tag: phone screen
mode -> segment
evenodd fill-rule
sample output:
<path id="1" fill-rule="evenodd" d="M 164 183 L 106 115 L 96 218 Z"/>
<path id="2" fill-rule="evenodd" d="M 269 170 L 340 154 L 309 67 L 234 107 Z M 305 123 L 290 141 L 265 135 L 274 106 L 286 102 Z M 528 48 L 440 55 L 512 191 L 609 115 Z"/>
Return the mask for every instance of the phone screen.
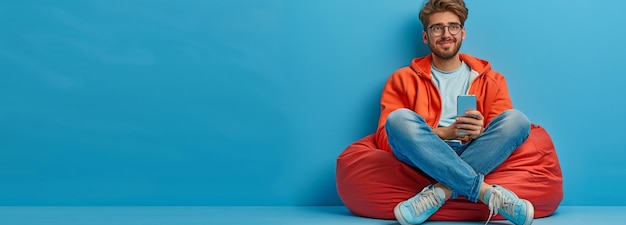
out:
<path id="1" fill-rule="evenodd" d="M 461 95 L 457 97 L 457 116 L 466 116 L 465 112 L 469 110 L 475 110 L 476 108 L 476 96 L 474 95 Z M 459 135 L 466 135 L 469 133 L 463 132 L 458 132 Z"/>

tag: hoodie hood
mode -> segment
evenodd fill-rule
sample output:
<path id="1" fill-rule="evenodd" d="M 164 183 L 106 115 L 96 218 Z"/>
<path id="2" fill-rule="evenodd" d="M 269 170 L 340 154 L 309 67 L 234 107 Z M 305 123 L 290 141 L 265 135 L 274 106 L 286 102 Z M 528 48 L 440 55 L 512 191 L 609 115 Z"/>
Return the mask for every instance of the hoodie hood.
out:
<path id="1" fill-rule="evenodd" d="M 425 78 L 432 79 L 431 72 L 432 54 L 422 57 L 413 59 L 410 65 L 410 68 L 415 71 L 417 75 Z M 465 62 L 469 67 L 479 75 L 485 74 L 487 72 L 491 70 L 491 65 L 488 61 L 470 56 L 466 54 L 459 54 L 460 60 Z"/>

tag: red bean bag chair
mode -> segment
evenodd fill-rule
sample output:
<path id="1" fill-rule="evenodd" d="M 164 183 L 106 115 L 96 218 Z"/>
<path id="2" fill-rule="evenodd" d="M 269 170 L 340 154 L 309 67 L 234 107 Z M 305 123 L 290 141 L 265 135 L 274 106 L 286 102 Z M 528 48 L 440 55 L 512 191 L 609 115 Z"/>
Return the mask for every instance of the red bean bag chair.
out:
<path id="1" fill-rule="evenodd" d="M 393 208 L 400 202 L 412 197 L 429 184 L 434 183 L 434 180 L 420 171 L 409 166 L 396 159 L 392 153 L 376 148 L 373 134 L 365 137 L 348 146 L 337 158 L 336 183 L 339 196 L 347 208 L 354 214 L 366 217 L 382 219 L 394 219 Z M 527 199 L 534 205 L 536 218 L 552 215 L 562 200 L 563 194 L 561 169 L 553 143 L 547 132 L 540 126 L 533 124 L 528 138 L 506 161 L 490 174 L 485 176 L 485 182 L 500 185 L 514 192 L 521 198 Z M 473 203 L 462 197 L 448 200 L 429 220 L 461 221 L 480 220 L 487 220 L 489 215 L 488 207 L 482 203 Z M 494 219 L 504 219 L 499 213 Z"/>

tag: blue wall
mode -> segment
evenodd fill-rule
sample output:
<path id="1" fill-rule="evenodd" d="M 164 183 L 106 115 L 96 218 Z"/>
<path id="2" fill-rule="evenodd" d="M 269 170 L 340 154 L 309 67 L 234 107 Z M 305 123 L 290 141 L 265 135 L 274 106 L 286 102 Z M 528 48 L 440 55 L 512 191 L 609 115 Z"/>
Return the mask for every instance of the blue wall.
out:
<path id="1" fill-rule="evenodd" d="M 421 41 L 421 26 L 416 16 L 422 1 L 397 0 L 393 1 L 189 0 L 185 1 L 157 0 L 71 0 L 63 1 L 0 1 L 0 201 L 0 205 L 340 205 L 334 181 L 335 158 L 347 145 L 375 130 L 378 114 L 378 99 L 383 84 L 391 72 L 428 51 Z M 495 69 L 506 75 L 515 105 L 551 134 L 560 157 L 564 173 L 565 197 L 562 205 L 624 205 L 626 198 L 613 190 L 626 190 L 626 155 L 624 151 L 625 123 L 623 54 L 626 50 L 621 15 L 626 2 L 616 1 L 532 1 L 468 1 L 467 37 L 461 51 L 492 61 Z"/>

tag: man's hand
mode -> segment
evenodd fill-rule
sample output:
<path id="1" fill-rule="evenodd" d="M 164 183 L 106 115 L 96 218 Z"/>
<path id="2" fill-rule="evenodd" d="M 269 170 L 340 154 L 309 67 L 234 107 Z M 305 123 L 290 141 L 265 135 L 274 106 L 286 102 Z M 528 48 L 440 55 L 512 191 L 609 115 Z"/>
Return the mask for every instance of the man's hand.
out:
<path id="1" fill-rule="evenodd" d="M 459 135 L 457 133 L 457 129 L 455 128 L 455 124 L 452 124 L 452 125 L 445 127 L 437 127 L 433 129 L 433 133 L 434 133 L 438 136 L 443 140 L 451 140 L 458 139 L 459 137 Z"/>
<path id="2" fill-rule="evenodd" d="M 450 126 L 453 126 L 455 130 L 456 139 L 463 140 L 467 139 L 466 135 L 470 137 L 470 139 L 475 139 L 482 134 L 483 130 L 484 131 L 483 127 L 484 123 L 484 117 L 479 111 L 475 110 L 470 110 L 466 112 L 466 116 L 461 116 L 457 117 L 455 122 Z M 469 134 L 461 136 L 457 132 L 465 132 Z"/>

